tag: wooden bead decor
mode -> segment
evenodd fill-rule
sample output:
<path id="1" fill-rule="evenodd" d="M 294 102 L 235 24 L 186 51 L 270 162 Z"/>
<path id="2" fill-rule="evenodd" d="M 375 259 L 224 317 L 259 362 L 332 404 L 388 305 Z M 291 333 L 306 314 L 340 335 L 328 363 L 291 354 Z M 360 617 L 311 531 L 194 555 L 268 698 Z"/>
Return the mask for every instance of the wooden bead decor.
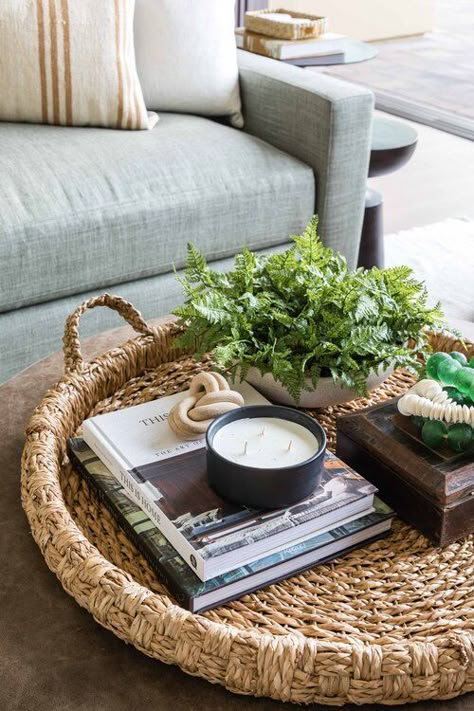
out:
<path id="1" fill-rule="evenodd" d="M 235 391 L 231 390 L 226 380 L 221 374 L 214 372 L 204 372 L 195 376 L 190 384 L 188 396 L 175 405 L 169 413 L 168 422 L 171 428 L 180 438 L 193 440 L 204 435 L 212 421 L 217 417 L 236 408 L 244 406 L 244 400 L 241 394 Z"/>
<path id="2" fill-rule="evenodd" d="M 474 536 L 439 549 L 414 529 L 396 518 L 392 533 L 384 539 L 203 614 L 192 614 L 179 606 L 103 505 L 65 459 L 65 440 L 79 431 L 83 419 L 188 389 L 193 377 L 213 368 L 208 356 L 197 362 L 192 353 L 176 348 L 175 340 L 180 331 L 175 323 L 150 329 L 131 304 L 117 297 L 105 295 L 87 301 L 69 318 L 65 333 L 66 372 L 62 379 L 47 392 L 30 419 L 22 461 L 22 502 L 34 537 L 50 569 L 55 573 L 66 591 L 104 627 L 149 656 L 239 693 L 304 704 L 401 704 L 422 700 L 450 698 L 474 690 Z M 142 334 L 86 364 L 82 358 L 78 334 L 79 315 L 87 309 L 106 305 L 120 312 Z M 408 371 L 397 370 L 368 397 L 310 413 L 326 430 L 329 448 L 335 450 L 337 417 L 403 394 L 416 380 Z M 474 347 L 445 332 L 431 335 L 434 351 L 463 351 L 468 358 L 474 356 Z"/>

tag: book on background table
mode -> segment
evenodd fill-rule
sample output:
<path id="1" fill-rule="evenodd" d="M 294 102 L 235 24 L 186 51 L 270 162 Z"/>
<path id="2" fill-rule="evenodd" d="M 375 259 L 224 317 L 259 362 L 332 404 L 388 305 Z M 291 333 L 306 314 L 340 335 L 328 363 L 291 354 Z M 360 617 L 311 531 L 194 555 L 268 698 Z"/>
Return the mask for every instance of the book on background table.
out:
<path id="1" fill-rule="evenodd" d="M 343 53 L 337 54 L 295 59 L 288 59 L 282 60 L 284 63 L 300 67 L 325 66 L 329 65 L 328 56 L 330 56 L 330 64 L 333 65 L 344 64 L 346 55 Z"/>
<path id="2" fill-rule="evenodd" d="M 326 33 L 316 38 L 293 40 L 283 40 L 269 37 L 265 35 L 248 31 L 243 28 L 236 28 L 235 33 L 237 48 L 280 60 L 297 59 L 308 57 L 326 56 L 334 54 L 340 54 L 344 52 L 345 42 L 347 38 L 343 35 L 332 33 Z"/>
<path id="3" fill-rule="evenodd" d="M 167 420 L 170 409 L 181 399 L 188 395 L 187 391 L 153 401 L 91 418 L 83 422 L 83 439 L 107 466 L 128 492 L 128 496 L 137 503 L 203 581 L 257 560 L 270 551 L 286 547 L 291 543 L 314 535 L 318 530 L 336 525 L 338 521 L 366 512 L 372 507 L 376 488 L 328 452 L 320 487 L 307 498 L 290 507 L 273 510 L 257 510 L 223 500 L 208 484 L 207 476 L 205 440 L 183 441 L 168 426 Z M 247 382 L 235 387 L 243 395 L 246 405 L 271 404 Z"/>
<path id="4" fill-rule="evenodd" d="M 242 566 L 204 582 L 200 580 L 142 509 L 129 498 L 125 489 L 110 471 L 81 438 L 73 438 L 68 441 L 68 455 L 75 471 L 88 483 L 134 545 L 147 561 L 159 580 L 164 583 L 180 605 L 195 613 L 223 604 L 243 595 L 301 572 L 319 563 L 326 562 L 376 540 L 389 532 L 394 512 L 376 497 L 374 501 L 374 510 L 368 514 L 341 522 L 333 529 L 319 533 L 302 542 L 291 545 L 275 553 L 269 553 L 257 561 Z"/>

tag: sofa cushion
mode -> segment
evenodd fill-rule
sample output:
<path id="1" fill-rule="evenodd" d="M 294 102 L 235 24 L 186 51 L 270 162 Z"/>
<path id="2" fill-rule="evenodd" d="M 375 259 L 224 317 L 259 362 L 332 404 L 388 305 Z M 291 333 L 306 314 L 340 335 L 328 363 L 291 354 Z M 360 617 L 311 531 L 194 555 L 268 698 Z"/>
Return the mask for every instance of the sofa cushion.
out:
<path id="1" fill-rule="evenodd" d="M 0 313 L 0 384 L 34 362 L 52 353 L 61 349 L 65 322 L 68 316 L 84 301 L 103 293 L 104 289 L 98 289 L 68 296 L 57 300 Z M 173 272 L 115 285 L 110 291 L 130 301 L 143 315 L 148 322 L 158 314 L 168 314 L 184 300 L 182 289 Z M 116 312 L 109 309 L 93 309 L 83 316 L 80 323 L 80 335 L 82 344 L 87 337 L 124 324 L 123 320 Z M 233 257 L 213 262 L 213 267 L 222 271 L 232 269 L 234 262 Z M 260 255 L 282 251 L 288 248 L 290 244 L 283 244 L 256 253 Z M 182 270 L 178 275 L 183 276 Z"/>
<path id="2" fill-rule="evenodd" d="M 316 202 L 313 171 L 303 163 L 249 135 L 208 119 L 192 116 L 165 114 L 153 132 L 134 132 L 0 123 L 0 312 L 89 290 L 170 271 L 174 265 L 183 266 L 187 241 L 193 241 L 209 260 L 227 257 L 246 244 L 253 250 L 285 242 L 291 232 L 300 231 L 311 217 Z"/>

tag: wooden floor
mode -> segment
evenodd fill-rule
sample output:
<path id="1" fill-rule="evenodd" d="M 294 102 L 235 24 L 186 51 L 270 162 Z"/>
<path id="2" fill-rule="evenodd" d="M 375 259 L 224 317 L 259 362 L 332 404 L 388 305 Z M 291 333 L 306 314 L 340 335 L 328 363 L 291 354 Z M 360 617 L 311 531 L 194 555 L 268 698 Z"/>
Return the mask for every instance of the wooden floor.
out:
<path id="1" fill-rule="evenodd" d="M 402 39 L 379 43 L 379 55 L 376 59 L 359 64 L 312 68 L 312 70 L 330 72 L 338 78 L 368 84 L 372 89 L 387 88 L 396 93 L 427 102 L 441 109 L 448 109 L 468 120 L 474 119 L 474 0 L 436 0 L 434 32 L 424 37 Z M 416 151 L 410 162 L 399 171 L 383 177 L 371 179 L 368 184 L 384 194 L 385 234 L 438 222 L 450 217 L 474 217 L 474 142 L 417 122 L 406 121 L 418 130 L 419 139 Z M 459 62 L 459 52 L 463 53 L 463 62 Z M 390 116 L 394 120 L 405 120 Z"/>
<path id="2" fill-rule="evenodd" d="M 322 71 L 345 80 L 365 85 L 375 92 L 378 108 L 434 126 L 438 126 L 459 135 L 474 138 L 474 0 L 436 0 L 433 31 L 422 36 L 410 37 L 374 42 L 374 46 L 378 49 L 378 56 L 367 62 L 327 67 Z"/>
<path id="3" fill-rule="evenodd" d="M 370 186 L 383 192 L 384 198 L 385 234 L 437 222 L 450 217 L 469 217 L 474 219 L 474 143 L 462 138 L 416 123 L 408 122 L 416 128 L 419 136 L 417 148 L 410 162 L 397 172 L 369 180 Z"/>

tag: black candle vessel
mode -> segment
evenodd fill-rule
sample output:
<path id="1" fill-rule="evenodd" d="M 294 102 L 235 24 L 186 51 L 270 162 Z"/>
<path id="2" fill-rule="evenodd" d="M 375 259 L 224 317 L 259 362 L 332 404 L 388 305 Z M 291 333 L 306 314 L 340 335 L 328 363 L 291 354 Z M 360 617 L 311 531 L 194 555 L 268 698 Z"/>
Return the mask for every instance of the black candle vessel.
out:
<path id="1" fill-rule="evenodd" d="M 208 481 L 219 495 L 233 502 L 256 508 L 274 508 L 287 507 L 309 496 L 319 485 L 323 471 L 326 446 L 326 436 L 323 429 L 316 420 L 295 409 L 284 407 L 263 405 L 240 408 L 227 413 L 215 419 L 208 429 L 206 436 Z M 246 428 L 248 422 L 257 418 L 274 419 L 277 426 L 288 424 L 288 440 L 278 441 L 279 452 L 269 456 L 267 461 L 257 465 L 253 465 L 256 458 L 265 460 L 266 454 L 260 451 L 253 457 L 245 437 L 239 454 L 217 451 L 214 444 L 216 437 L 222 451 L 222 441 L 226 434 L 222 429 L 241 419 L 241 427 Z M 285 464 L 285 453 L 291 450 L 298 434 L 294 435 L 295 431 L 303 432 L 303 437 L 299 437 L 302 451 L 314 449 L 314 453 L 295 463 Z M 266 426 L 264 424 L 259 435 L 264 439 Z M 298 457 L 298 453 L 292 452 L 293 458 Z M 278 464 L 271 463 L 278 457 Z M 254 431 L 252 443 L 256 441 Z"/>

